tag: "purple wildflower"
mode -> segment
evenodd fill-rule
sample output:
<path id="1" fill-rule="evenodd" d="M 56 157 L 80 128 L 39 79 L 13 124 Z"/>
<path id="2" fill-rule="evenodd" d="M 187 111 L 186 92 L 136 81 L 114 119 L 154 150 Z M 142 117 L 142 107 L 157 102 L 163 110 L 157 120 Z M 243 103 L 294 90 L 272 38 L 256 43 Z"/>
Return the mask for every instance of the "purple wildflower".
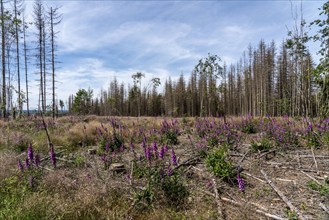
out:
<path id="1" fill-rule="evenodd" d="M 105 154 L 103 154 L 101 158 L 103 162 L 105 162 L 106 164 L 107 159 L 107 155 Z"/>
<path id="2" fill-rule="evenodd" d="M 142 143 L 142 146 L 145 150 L 146 148 L 146 137 L 144 136 Z"/>
<path id="3" fill-rule="evenodd" d="M 167 174 L 169 177 L 173 174 L 173 170 L 171 168 L 171 164 L 169 163 L 168 167 Z"/>
<path id="4" fill-rule="evenodd" d="M 99 130 L 101 129 L 97 127 L 96 129 L 100 137 L 101 136 L 103 135 L 103 134 L 101 130 Z"/>
<path id="5" fill-rule="evenodd" d="M 28 169 L 30 168 L 30 164 L 28 159 L 26 157 L 25 164 L 25 168 Z"/>
<path id="6" fill-rule="evenodd" d="M 151 149 L 148 147 L 147 146 L 144 150 L 145 156 L 148 161 L 150 161 L 151 157 Z"/>
<path id="7" fill-rule="evenodd" d="M 56 155 L 54 149 L 54 147 L 51 143 L 50 148 L 50 158 L 54 167 L 55 169 L 56 167 Z"/>
<path id="8" fill-rule="evenodd" d="M 161 147 L 161 149 L 159 153 L 159 157 L 162 159 L 164 159 L 165 150 L 164 147 Z"/>
<path id="9" fill-rule="evenodd" d="M 156 141 L 154 141 L 153 144 L 153 149 L 156 159 L 158 156 L 158 149 Z"/>
<path id="10" fill-rule="evenodd" d="M 244 191 L 245 187 L 244 180 L 241 178 L 239 173 L 237 174 L 237 178 L 239 189 L 240 191 Z"/>
<path id="11" fill-rule="evenodd" d="M 40 167 L 39 166 L 41 162 L 40 156 L 38 153 L 35 157 L 35 161 L 36 167 Z"/>
<path id="12" fill-rule="evenodd" d="M 312 132 L 313 128 L 312 123 L 309 123 L 309 124 L 306 131 L 307 133 Z"/>
<path id="13" fill-rule="evenodd" d="M 175 154 L 174 149 L 172 149 L 171 156 L 172 162 L 174 166 L 177 166 L 177 158 Z"/>
<path id="14" fill-rule="evenodd" d="M 24 171 L 24 168 L 22 163 L 21 160 L 18 160 L 18 167 L 20 171 Z"/>
<path id="15" fill-rule="evenodd" d="M 109 145 L 108 140 L 105 145 L 105 150 L 108 154 L 109 150 Z"/>
<path id="16" fill-rule="evenodd" d="M 29 144 L 28 149 L 28 158 L 32 163 L 34 158 L 32 144 Z"/>

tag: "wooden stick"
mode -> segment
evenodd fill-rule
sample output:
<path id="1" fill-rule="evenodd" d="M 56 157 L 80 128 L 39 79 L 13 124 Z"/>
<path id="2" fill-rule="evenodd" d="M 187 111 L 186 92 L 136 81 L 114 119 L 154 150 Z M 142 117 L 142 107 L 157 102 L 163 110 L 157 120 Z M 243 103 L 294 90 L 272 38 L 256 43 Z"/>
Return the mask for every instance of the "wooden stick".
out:
<path id="1" fill-rule="evenodd" d="M 313 157 L 318 158 L 329 158 L 329 155 L 299 155 L 299 157 L 304 158 L 315 158 Z"/>
<path id="2" fill-rule="evenodd" d="M 329 174 L 329 172 L 328 171 L 324 171 L 320 170 L 319 171 L 315 170 L 302 168 L 300 169 L 292 167 L 289 167 L 283 166 L 279 164 L 278 164 L 275 166 L 281 169 L 287 169 L 300 171 L 309 172 L 313 172 L 321 174 L 322 173 Z M 276 164 L 266 163 L 270 165 L 274 165 Z"/>
<path id="3" fill-rule="evenodd" d="M 132 187 L 133 183 L 133 173 L 134 165 L 134 161 L 131 161 L 131 166 L 130 179 L 130 184 Z"/>
<path id="4" fill-rule="evenodd" d="M 48 171 L 53 172 L 55 171 L 51 169 L 46 167 L 42 166 L 39 165 L 39 167 Z"/>
<path id="5" fill-rule="evenodd" d="M 196 164 L 200 159 L 200 156 L 197 156 L 190 158 L 184 161 L 177 166 L 172 169 L 173 171 L 178 169 L 183 166 L 187 166 Z"/>
<path id="6" fill-rule="evenodd" d="M 224 213 L 224 207 L 221 201 L 221 199 L 218 192 L 217 188 L 217 184 L 215 179 L 213 177 L 212 181 L 213 183 L 213 187 L 215 194 L 215 198 L 217 203 L 218 211 L 218 219 L 223 220 L 225 220 L 226 219 Z"/>
<path id="7" fill-rule="evenodd" d="M 241 164 L 249 153 L 250 151 L 249 149 L 243 156 L 239 162 L 238 164 L 240 164 L 241 166 Z"/>
<path id="8" fill-rule="evenodd" d="M 46 160 L 50 159 L 50 156 L 48 156 L 43 158 L 39 161 L 42 162 Z M 64 150 L 57 152 L 56 155 L 57 157 L 57 155 L 62 153 L 66 151 Z"/>
<path id="9" fill-rule="evenodd" d="M 267 182 L 263 180 L 255 176 L 254 176 L 251 174 L 244 171 L 242 171 L 242 173 L 257 180 L 263 183 L 265 183 Z"/>
<path id="10" fill-rule="evenodd" d="M 329 214 L 329 210 L 321 201 L 319 205 L 327 214 Z"/>
<path id="11" fill-rule="evenodd" d="M 55 158 L 61 161 L 72 163 L 76 163 L 74 161 L 65 159 L 63 158 L 57 157 Z"/>
<path id="12" fill-rule="evenodd" d="M 314 152 L 313 147 L 311 147 L 311 150 L 313 158 L 317 172 L 318 176 L 319 175 L 319 171 L 318 164 L 316 160 Z"/>
<path id="13" fill-rule="evenodd" d="M 302 173 L 317 183 L 317 184 L 322 185 L 320 182 L 310 175 L 304 172 L 305 171 L 299 171 Z"/>
<path id="14" fill-rule="evenodd" d="M 300 220 L 301 219 L 305 219 L 298 209 L 291 203 L 288 199 L 275 185 L 267 176 L 267 175 L 262 169 L 261 172 L 269 185 L 274 189 L 274 190 L 287 205 L 291 210 L 296 212 L 298 215 Z"/>
<path id="15" fill-rule="evenodd" d="M 44 115 L 43 117 L 43 112 L 42 111 L 40 112 L 41 114 L 43 124 L 46 134 L 48 143 L 48 147 L 50 148 L 52 143 L 50 137 L 47 127 L 46 123 L 45 122 Z"/>
<path id="16" fill-rule="evenodd" d="M 256 203 L 250 203 L 253 205 L 257 207 L 258 207 L 264 210 L 257 209 L 255 210 L 256 212 L 272 219 L 279 220 L 286 220 L 286 218 L 282 218 L 282 217 L 271 214 L 266 212 L 266 208 L 265 208 L 255 204 Z M 228 203 L 241 207 L 245 205 L 231 199 L 223 197 L 221 197 L 221 200 Z M 215 197 L 217 196 L 212 193 L 204 190 L 200 190 L 203 192 L 208 195 Z"/>
<path id="17" fill-rule="evenodd" d="M 256 158 L 259 159 L 271 153 L 275 153 L 277 149 L 275 149 L 265 152 Z"/>

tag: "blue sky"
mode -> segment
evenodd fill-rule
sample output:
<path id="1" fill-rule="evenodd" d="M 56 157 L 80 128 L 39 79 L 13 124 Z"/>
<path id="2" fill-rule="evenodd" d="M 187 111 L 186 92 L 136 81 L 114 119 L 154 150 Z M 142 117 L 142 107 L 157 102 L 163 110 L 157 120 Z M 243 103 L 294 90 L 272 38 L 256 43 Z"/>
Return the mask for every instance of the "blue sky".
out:
<path id="1" fill-rule="evenodd" d="M 56 5 L 61 6 L 60 11 L 63 15 L 62 23 L 56 28 L 60 32 L 57 39 L 58 49 L 57 53 L 60 67 L 57 71 L 58 99 L 66 100 L 70 94 L 75 94 L 79 88 L 93 88 L 95 96 L 99 94 L 100 88 L 107 89 L 110 81 L 115 77 L 121 82 L 132 83 L 131 75 L 139 71 L 145 74 L 145 85 L 152 77 L 160 77 L 162 84 L 170 76 L 175 80 L 182 72 L 187 78 L 200 58 L 206 57 L 208 53 L 219 55 L 227 64 L 234 63 L 239 59 L 250 43 L 254 46 L 262 39 L 269 43 L 273 39 L 278 46 L 287 35 L 288 29 L 293 27 L 292 9 L 299 12 L 300 1 L 287 1 L 246 1 L 168 1 L 164 0 L 152 1 L 44 1 L 45 5 Z M 319 9 L 325 1 L 303 1 L 304 19 L 311 21 L 318 17 Z M 38 94 L 37 82 L 32 80 L 31 96 L 32 106 L 36 107 Z M 315 56 L 316 45 L 310 44 L 310 48 Z M 27 1 L 27 10 L 31 10 L 32 1 Z"/>

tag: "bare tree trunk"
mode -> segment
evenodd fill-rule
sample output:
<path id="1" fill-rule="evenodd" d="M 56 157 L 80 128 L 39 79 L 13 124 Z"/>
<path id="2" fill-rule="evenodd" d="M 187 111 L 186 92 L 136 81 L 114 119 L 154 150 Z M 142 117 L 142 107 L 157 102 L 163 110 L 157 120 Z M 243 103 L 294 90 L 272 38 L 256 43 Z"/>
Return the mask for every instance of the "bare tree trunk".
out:
<path id="1" fill-rule="evenodd" d="M 46 86 L 47 85 L 46 80 L 47 76 L 46 78 L 46 36 L 45 27 L 45 23 L 43 20 L 42 27 L 42 41 L 43 45 L 42 47 L 43 51 L 42 55 L 43 55 L 43 87 L 44 91 L 43 92 L 44 98 L 43 107 L 43 111 L 46 112 L 47 102 L 47 98 L 46 100 L 47 95 Z"/>
<path id="2" fill-rule="evenodd" d="M 27 61 L 27 50 L 26 41 L 25 20 L 24 15 L 23 17 L 23 32 L 24 48 L 24 56 L 25 72 L 26 89 L 26 99 L 27 109 L 27 113 L 28 117 L 30 115 L 29 108 L 29 95 L 28 82 L 28 78 Z"/>
<path id="3" fill-rule="evenodd" d="M 2 88 L 2 112 L 3 118 L 5 118 L 7 117 L 6 112 L 6 75 L 5 76 L 6 71 L 5 62 L 5 34 L 4 17 L 4 11 L 3 0 L 1 0 L 1 20 L 2 20 L 1 24 L 2 50 Z"/>
<path id="4" fill-rule="evenodd" d="M 51 30 L 51 44 L 52 62 L 52 114 L 53 120 L 55 117 L 55 63 L 54 46 L 54 31 L 53 14 L 53 10 L 51 6 L 50 10 Z"/>
<path id="5" fill-rule="evenodd" d="M 15 28 L 16 46 L 16 54 L 17 70 L 17 74 L 18 92 L 18 116 L 20 117 L 22 113 L 22 100 L 21 91 L 20 74 L 20 64 L 19 47 L 19 36 L 18 25 L 18 21 L 17 14 L 18 16 L 17 4 L 17 0 L 14 0 L 14 8 L 15 24 Z"/>

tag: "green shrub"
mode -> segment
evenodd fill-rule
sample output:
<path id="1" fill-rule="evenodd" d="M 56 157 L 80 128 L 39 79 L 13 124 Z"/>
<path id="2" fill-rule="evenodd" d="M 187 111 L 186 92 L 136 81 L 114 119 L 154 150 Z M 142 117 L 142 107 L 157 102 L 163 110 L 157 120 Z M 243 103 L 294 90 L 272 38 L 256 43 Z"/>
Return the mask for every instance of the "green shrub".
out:
<path id="1" fill-rule="evenodd" d="M 227 157 L 227 152 L 226 148 L 222 147 L 218 149 L 217 149 L 213 152 L 208 154 L 207 158 L 206 159 L 206 165 L 215 176 L 222 178 L 227 181 L 233 178 L 234 178 L 235 174 L 234 169 L 231 162 Z"/>
<path id="2" fill-rule="evenodd" d="M 162 182 L 161 183 L 161 188 L 163 191 L 168 205 L 173 207 L 174 208 L 178 209 L 183 205 L 184 205 L 189 194 L 189 192 L 187 188 L 183 183 L 179 176 L 177 175 L 174 175 L 170 176 L 166 176 Z"/>
<path id="3" fill-rule="evenodd" d="M 253 134 L 257 133 L 256 125 L 254 121 L 250 120 L 246 121 L 243 125 L 242 130 L 242 132 L 249 134 Z"/>
<path id="4" fill-rule="evenodd" d="M 178 140 L 178 134 L 176 132 L 172 131 L 168 131 L 162 135 L 161 142 L 169 145 L 175 145 L 179 143 Z"/>
<path id="5" fill-rule="evenodd" d="M 329 195 L 329 185 L 326 183 L 324 183 L 320 185 L 314 181 L 309 181 L 311 182 L 308 182 L 307 186 L 311 189 L 317 191 L 323 196 Z"/>
<path id="6" fill-rule="evenodd" d="M 264 137 L 258 141 L 252 141 L 251 144 L 251 149 L 253 152 L 264 151 L 268 150 L 272 148 L 272 144 L 271 143 L 267 138 Z"/>

